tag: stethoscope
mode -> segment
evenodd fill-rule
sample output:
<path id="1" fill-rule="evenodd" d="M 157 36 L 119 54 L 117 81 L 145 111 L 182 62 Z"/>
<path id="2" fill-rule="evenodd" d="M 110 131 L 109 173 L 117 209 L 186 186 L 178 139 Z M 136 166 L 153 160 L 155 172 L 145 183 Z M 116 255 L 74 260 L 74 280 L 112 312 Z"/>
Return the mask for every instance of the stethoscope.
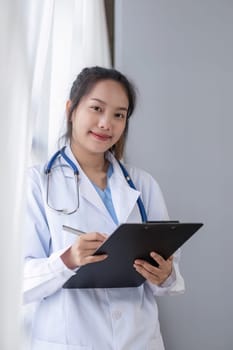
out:
<path id="1" fill-rule="evenodd" d="M 47 165 L 45 169 L 45 173 L 47 177 L 46 202 L 49 208 L 61 214 L 70 215 L 74 213 L 78 210 L 79 206 L 79 184 L 78 186 L 79 179 L 78 181 L 79 172 L 77 167 L 71 159 L 66 155 L 65 150 L 66 146 L 63 147 L 63 148 L 59 150 L 52 156 Z M 50 178 L 52 171 L 53 166 L 56 160 L 60 155 L 72 169 L 74 174 L 76 185 L 77 204 L 75 206 L 72 210 L 54 208 L 50 203 L 49 205 L 49 190 Z M 136 190 L 136 188 L 126 169 L 119 160 L 118 163 L 121 169 L 126 180 L 131 188 Z M 142 222 L 147 222 L 147 217 L 144 205 L 140 197 L 138 197 L 137 202 L 138 207 L 141 215 Z"/>

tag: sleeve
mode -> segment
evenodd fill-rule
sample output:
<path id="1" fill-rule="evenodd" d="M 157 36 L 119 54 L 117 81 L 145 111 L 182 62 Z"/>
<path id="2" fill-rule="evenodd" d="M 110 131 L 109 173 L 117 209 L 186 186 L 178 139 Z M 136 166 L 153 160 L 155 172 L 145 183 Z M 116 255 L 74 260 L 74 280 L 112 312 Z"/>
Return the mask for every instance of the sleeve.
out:
<path id="1" fill-rule="evenodd" d="M 75 272 L 67 268 L 60 257 L 64 251 L 68 249 L 68 247 L 65 248 L 56 252 L 51 253 L 51 237 L 45 211 L 42 195 L 41 177 L 39 173 L 35 168 L 30 168 L 29 172 L 27 188 L 27 199 L 26 216 L 24 242 L 24 266 L 23 299 L 24 303 L 28 303 L 38 301 L 56 292 L 71 276 L 75 274 Z"/>
<path id="2" fill-rule="evenodd" d="M 145 172 L 142 172 L 142 176 L 143 180 L 139 181 L 138 179 L 138 188 L 140 188 L 139 184 L 141 183 L 141 192 L 142 198 L 149 221 L 169 220 L 168 212 L 167 209 L 162 192 L 158 184 L 151 175 Z M 172 295 L 184 293 L 185 289 L 185 285 L 179 269 L 179 265 L 181 250 L 179 249 L 174 253 L 173 266 L 172 274 L 168 278 L 162 285 L 158 286 L 151 283 L 147 281 L 146 283 L 156 296 L 165 295 Z"/>

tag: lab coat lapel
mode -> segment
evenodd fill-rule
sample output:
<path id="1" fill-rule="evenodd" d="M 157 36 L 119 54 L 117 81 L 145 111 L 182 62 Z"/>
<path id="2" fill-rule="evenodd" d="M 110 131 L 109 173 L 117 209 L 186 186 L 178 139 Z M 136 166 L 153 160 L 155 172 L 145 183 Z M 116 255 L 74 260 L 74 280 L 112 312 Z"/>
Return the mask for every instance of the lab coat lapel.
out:
<path id="1" fill-rule="evenodd" d="M 110 187 L 111 189 L 112 199 L 117 217 L 120 224 L 126 222 L 136 205 L 137 216 L 136 220 L 140 221 L 140 214 L 137 205 L 137 200 L 140 195 L 140 192 L 130 187 L 126 180 L 118 163 L 112 155 L 108 155 L 109 158 L 113 165 L 114 169 L 113 173 L 109 180 Z"/>
<path id="2" fill-rule="evenodd" d="M 109 218 L 110 218 L 110 215 L 107 210 L 102 200 L 95 189 L 93 185 L 85 174 L 81 170 L 80 172 L 80 197 L 81 197 L 97 208 L 103 214 Z"/>

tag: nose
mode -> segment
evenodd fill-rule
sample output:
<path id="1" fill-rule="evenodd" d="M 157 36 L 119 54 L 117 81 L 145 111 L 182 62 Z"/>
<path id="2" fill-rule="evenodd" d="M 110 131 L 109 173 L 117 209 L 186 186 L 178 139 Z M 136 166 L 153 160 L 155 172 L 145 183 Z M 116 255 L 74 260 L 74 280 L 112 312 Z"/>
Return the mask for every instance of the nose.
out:
<path id="1" fill-rule="evenodd" d="M 105 113 L 101 115 L 98 122 L 98 127 L 101 129 L 106 130 L 110 130 L 111 128 L 111 116 L 110 118 L 109 114 Z"/>

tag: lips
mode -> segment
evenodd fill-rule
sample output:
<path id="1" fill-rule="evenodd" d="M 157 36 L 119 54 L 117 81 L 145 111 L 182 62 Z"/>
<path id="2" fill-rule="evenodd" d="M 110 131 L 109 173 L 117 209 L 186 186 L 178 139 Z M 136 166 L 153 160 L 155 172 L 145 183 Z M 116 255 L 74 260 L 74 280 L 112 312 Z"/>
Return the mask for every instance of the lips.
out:
<path id="1" fill-rule="evenodd" d="M 91 135 L 97 139 L 102 141 L 106 141 L 111 139 L 111 136 L 106 134 L 98 133 L 91 131 L 90 130 Z"/>

